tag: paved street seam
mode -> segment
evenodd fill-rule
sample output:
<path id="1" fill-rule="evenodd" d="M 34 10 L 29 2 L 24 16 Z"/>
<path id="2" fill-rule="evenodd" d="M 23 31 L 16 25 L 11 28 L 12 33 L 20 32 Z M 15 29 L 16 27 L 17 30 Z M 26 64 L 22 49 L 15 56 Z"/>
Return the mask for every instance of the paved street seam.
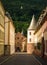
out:
<path id="1" fill-rule="evenodd" d="M 41 65 L 43 64 L 38 60 L 35 58 L 36 57 L 32 55 L 37 62 Z"/>
<path id="2" fill-rule="evenodd" d="M 8 60 L 13 56 L 15 55 L 12 55 L 10 56 L 0 63 L 0 65 L 7 61 Z"/>

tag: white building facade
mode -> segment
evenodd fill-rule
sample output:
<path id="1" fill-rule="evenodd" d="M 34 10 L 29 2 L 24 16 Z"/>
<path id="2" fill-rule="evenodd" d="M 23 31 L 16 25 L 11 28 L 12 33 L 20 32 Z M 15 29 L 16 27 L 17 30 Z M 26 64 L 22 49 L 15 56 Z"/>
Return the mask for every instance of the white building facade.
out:
<path id="1" fill-rule="evenodd" d="M 34 41 L 35 38 L 34 34 L 35 30 L 35 27 L 36 23 L 34 15 L 33 15 L 30 25 L 27 31 L 27 53 L 32 53 L 34 49 L 34 43 L 35 39 Z"/>
<path id="2" fill-rule="evenodd" d="M 33 47 L 36 48 L 34 47 L 35 45 L 37 48 L 38 44 L 41 45 L 39 49 L 39 52 L 40 50 L 42 55 L 44 55 L 42 56 L 47 55 L 47 6 L 46 9 L 43 10 L 42 13 L 39 18 L 37 23 L 35 25 L 34 17 L 32 18 L 33 22 L 32 24 L 32 20 L 28 30 L 27 31 L 27 52 L 30 52 L 31 54 L 32 51 L 31 46 L 32 43 L 34 43 L 34 46 L 33 45 L 32 45 L 32 49 Z M 30 49 L 29 50 L 29 48 L 30 48 Z M 31 50 L 31 51 L 30 51 L 30 50 Z"/>

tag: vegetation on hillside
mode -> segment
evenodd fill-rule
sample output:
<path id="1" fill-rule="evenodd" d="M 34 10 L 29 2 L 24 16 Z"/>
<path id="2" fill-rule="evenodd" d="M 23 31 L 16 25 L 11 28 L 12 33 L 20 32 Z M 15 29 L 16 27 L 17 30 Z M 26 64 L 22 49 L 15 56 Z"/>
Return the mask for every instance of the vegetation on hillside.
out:
<path id="1" fill-rule="evenodd" d="M 35 15 L 36 21 L 37 21 L 41 12 L 47 5 L 47 0 L 2 0 L 2 2 L 4 6 L 5 10 L 9 12 L 14 22 L 14 24 L 16 28 L 16 32 L 20 31 L 20 33 L 22 29 L 24 29 L 24 33 L 26 33 L 30 20 L 31 21 L 33 13 Z M 28 25 L 27 26 L 27 24 L 28 24 Z"/>

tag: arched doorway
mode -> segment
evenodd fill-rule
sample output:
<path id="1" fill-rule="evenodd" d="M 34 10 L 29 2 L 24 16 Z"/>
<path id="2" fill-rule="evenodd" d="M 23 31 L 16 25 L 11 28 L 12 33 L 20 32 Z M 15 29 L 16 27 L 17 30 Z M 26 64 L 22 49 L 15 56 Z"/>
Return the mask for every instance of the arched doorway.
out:
<path id="1" fill-rule="evenodd" d="M 23 45 L 23 43 L 18 43 L 16 44 L 15 45 L 15 52 L 27 52 L 27 43 Z"/>
<path id="2" fill-rule="evenodd" d="M 15 43 L 15 52 L 21 52 L 21 49 L 22 47 L 20 42 L 19 41 L 16 45 Z"/>
<path id="3" fill-rule="evenodd" d="M 16 52 L 21 52 L 21 51 L 20 47 L 16 47 Z"/>

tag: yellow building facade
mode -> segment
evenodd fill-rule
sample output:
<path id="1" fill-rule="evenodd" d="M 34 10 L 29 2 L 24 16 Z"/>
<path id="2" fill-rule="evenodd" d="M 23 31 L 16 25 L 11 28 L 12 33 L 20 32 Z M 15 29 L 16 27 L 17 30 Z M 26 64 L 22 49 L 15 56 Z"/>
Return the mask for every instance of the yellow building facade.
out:
<path id="1" fill-rule="evenodd" d="M 12 54 L 15 52 L 15 27 L 14 27 L 12 19 L 8 18 L 10 17 L 5 16 L 5 55 Z"/>
<path id="2" fill-rule="evenodd" d="M 7 55 L 12 54 L 15 52 L 15 28 L 13 24 L 13 22 L 9 14 L 6 14 L 2 4 L 0 0 L 0 55 L 5 55 L 3 54 Z"/>
<path id="3" fill-rule="evenodd" d="M 3 55 L 4 53 L 4 32 L 5 34 L 4 28 L 4 24 L 5 18 L 5 14 L 1 1 L 0 4 L 0 55 Z"/>

